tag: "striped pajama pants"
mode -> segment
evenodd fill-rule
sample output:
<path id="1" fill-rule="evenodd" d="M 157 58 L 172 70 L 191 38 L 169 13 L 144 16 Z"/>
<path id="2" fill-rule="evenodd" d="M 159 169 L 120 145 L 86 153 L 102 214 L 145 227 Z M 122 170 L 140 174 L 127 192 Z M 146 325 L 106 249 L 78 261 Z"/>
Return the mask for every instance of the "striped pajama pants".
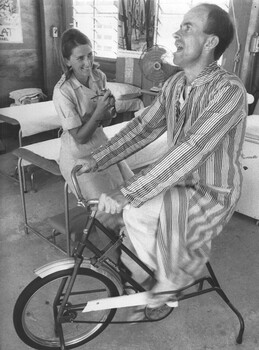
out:
<path id="1" fill-rule="evenodd" d="M 230 216 L 225 206 L 212 200 L 212 196 L 202 191 L 198 192 L 192 188 L 177 186 L 169 190 L 165 193 L 159 195 L 147 202 L 139 208 L 132 207 L 128 210 L 124 210 L 123 214 L 126 230 L 127 238 L 125 244 L 132 250 L 134 249 L 140 259 L 155 272 L 156 280 L 163 282 L 170 281 L 170 285 L 175 289 L 179 289 L 193 282 L 200 274 L 209 258 L 212 238 L 221 232 L 224 225 Z M 122 262 L 133 272 L 133 277 L 140 283 L 146 279 L 147 274 L 127 257 L 126 254 L 122 254 Z"/>

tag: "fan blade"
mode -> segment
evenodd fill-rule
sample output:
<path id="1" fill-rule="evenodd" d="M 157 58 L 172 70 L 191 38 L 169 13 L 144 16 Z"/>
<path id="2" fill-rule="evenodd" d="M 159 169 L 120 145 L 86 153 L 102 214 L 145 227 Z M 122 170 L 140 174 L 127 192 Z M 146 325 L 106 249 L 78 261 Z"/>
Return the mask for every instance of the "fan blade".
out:
<path id="1" fill-rule="evenodd" d="M 162 47 L 156 45 L 148 50 L 143 52 L 140 58 L 139 63 L 141 70 L 143 74 L 146 78 L 154 83 L 162 83 L 171 75 L 179 71 L 180 69 L 173 65 L 173 55 L 169 51 Z"/>
<path id="2" fill-rule="evenodd" d="M 148 71 L 153 70 L 157 70 L 161 69 L 161 64 L 160 62 L 156 60 L 157 61 L 149 61 L 145 62 L 144 66 L 145 66 L 144 68 Z"/>
<path id="3" fill-rule="evenodd" d="M 146 78 L 149 79 L 154 82 L 158 82 L 164 78 L 164 73 L 162 69 L 158 70 L 157 70 L 153 68 L 151 68 L 145 75 Z"/>

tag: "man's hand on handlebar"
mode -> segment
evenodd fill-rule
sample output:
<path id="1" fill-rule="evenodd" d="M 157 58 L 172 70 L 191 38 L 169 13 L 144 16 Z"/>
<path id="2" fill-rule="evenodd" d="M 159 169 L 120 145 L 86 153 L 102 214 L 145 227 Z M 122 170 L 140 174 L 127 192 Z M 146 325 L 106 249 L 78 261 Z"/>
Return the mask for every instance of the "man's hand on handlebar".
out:
<path id="1" fill-rule="evenodd" d="M 82 165 L 82 167 L 77 171 L 77 175 L 82 175 L 84 173 L 94 172 L 97 171 L 97 167 L 98 169 L 97 163 L 93 157 L 89 156 L 89 157 L 85 159 L 83 165 L 82 162 L 77 165 Z"/>
<path id="2" fill-rule="evenodd" d="M 122 212 L 123 209 L 127 206 L 128 202 L 128 201 L 119 190 L 113 190 L 112 192 L 106 193 L 101 194 L 100 198 L 99 199 L 98 210 L 100 211 L 104 211 L 107 213 L 114 214 Z"/>

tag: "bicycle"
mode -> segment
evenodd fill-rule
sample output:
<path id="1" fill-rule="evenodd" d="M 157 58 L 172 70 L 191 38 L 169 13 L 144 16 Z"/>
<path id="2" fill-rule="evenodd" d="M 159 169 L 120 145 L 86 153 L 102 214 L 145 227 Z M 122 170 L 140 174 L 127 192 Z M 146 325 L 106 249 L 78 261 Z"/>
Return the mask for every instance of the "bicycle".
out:
<path id="1" fill-rule="evenodd" d="M 98 200 L 92 200 L 86 201 L 83 197 L 77 181 L 76 174 L 81 166 L 76 166 L 72 171 L 72 180 L 77 194 L 78 204 L 86 209 L 87 221 L 81 237 L 74 250 L 72 257 L 51 263 L 39 268 L 35 272 L 38 277 L 31 282 L 22 292 L 16 302 L 13 313 L 13 319 L 15 330 L 22 341 L 33 348 L 41 350 L 66 350 L 75 348 L 84 344 L 96 337 L 111 323 L 133 323 L 126 321 L 113 321 L 117 308 L 144 305 L 146 319 L 138 322 L 152 322 L 161 320 L 168 316 L 178 304 L 178 301 L 213 291 L 217 292 L 237 316 L 239 320 L 240 327 L 236 342 L 241 344 L 244 330 L 244 321 L 240 313 L 231 303 L 221 288 L 209 263 L 206 264 L 210 275 L 197 280 L 192 284 L 178 291 L 176 300 L 156 309 L 149 308 L 147 304 L 148 292 L 136 281 L 132 277 L 127 268 L 110 258 L 110 254 L 119 248 L 127 254 L 154 279 L 154 273 L 135 255 L 123 244 L 124 233 L 122 232 L 118 235 L 105 227 L 96 218 Z M 108 243 L 101 251 L 91 242 L 90 237 L 96 227 L 110 239 Z M 84 259 L 83 252 L 86 247 L 92 251 L 94 255 L 88 259 Z M 187 288 L 198 286 L 197 291 L 186 293 Z M 126 294 L 128 288 L 133 289 L 134 293 Z M 204 288 L 204 281 L 209 283 L 209 287 Z"/>

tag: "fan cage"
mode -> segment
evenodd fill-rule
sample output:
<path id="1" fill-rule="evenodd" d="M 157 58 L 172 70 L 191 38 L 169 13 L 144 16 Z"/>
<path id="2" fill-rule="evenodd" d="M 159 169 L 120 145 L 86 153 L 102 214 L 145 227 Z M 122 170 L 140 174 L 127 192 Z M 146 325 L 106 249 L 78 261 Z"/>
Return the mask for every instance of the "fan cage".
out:
<path id="1" fill-rule="evenodd" d="M 148 49 L 143 51 L 140 57 L 139 61 L 139 65 L 142 72 L 144 76 L 147 80 L 151 81 L 155 84 L 159 84 L 164 82 L 169 76 L 171 71 L 175 70 L 175 66 L 168 64 L 166 64 L 162 57 L 170 54 L 168 50 L 164 47 L 155 45 Z"/>

